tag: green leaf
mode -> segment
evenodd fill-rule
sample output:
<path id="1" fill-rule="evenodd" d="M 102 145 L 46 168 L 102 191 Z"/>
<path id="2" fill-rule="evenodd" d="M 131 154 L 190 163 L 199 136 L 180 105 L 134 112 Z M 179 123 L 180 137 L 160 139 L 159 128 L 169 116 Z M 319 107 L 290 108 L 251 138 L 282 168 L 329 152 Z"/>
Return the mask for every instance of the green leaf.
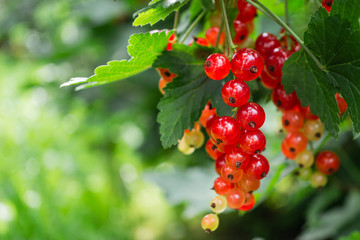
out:
<path id="1" fill-rule="evenodd" d="M 156 67 L 166 68 L 179 75 L 173 81 L 166 86 L 165 91 L 166 93 L 158 105 L 159 112 L 157 120 L 160 124 L 161 141 L 164 148 L 177 144 L 178 140 L 183 136 L 184 130 L 193 128 L 195 121 L 198 120 L 205 105 L 210 100 L 215 107 L 221 111 L 219 115 L 226 113 L 227 115 L 231 114 L 231 108 L 218 99 L 221 94 L 221 90 L 223 81 L 215 81 L 208 78 L 204 71 L 204 63 L 207 56 L 214 52 L 214 49 L 204 47 L 194 44 L 190 47 L 185 45 L 173 44 L 173 51 L 167 51 L 157 58 L 153 66 Z"/>
<path id="2" fill-rule="evenodd" d="M 305 44 L 320 61 L 324 68 L 320 69 L 306 52 L 302 50 L 292 55 L 284 64 L 283 71 L 284 75 L 282 81 L 286 90 L 290 92 L 296 89 L 299 98 L 303 106 L 310 105 L 311 111 L 320 117 L 324 124 L 326 129 L 330 132 L 332 136 L 338 136 L 340 120 L 338 114 L 339 110 L 334 95 L 336 92 L 341 93 L 348 105 L 348 111 L 353 122 L 354 134 L 360 133 L 360 77 L 360 48 L 357 46 L 360 41 L 360 33 L 359 28 L 352 28 L 348 20 L 353 19 L 343 15 L 329 16 L 325 9 L 320 8 L 311 19 L 308 28 L 304 35 L 304 40 Z M 347 14 L 347 11 L 342 11 L 341 6 L 338 6 L 337 14 Z M 342 0 L 346 7 L 347 1 L 354 2 L 350 0 Z M 357 13 L 360 14 L 359 9 L 357 9 Z M 355 15 L 355 13 L 348 13 L 351 15 Z"/>
<path id="3" fill-rule="evenodd" d="M 211 11 L 212 10 L 215 8 L 214 4 L 214 0 L 201 0 L 201 2 L 203 9 Z"/>
<path id="4" fill-rule="evenodd" d="M 360 5 L 360 1 L 339 0 L 335 0 L 331 8 L 331 16 L 341 16 L 342 19 L 350 22 L 354 28 L 359 28 L 360 24 L 359 25 L 360 11 L 359 13 Z"/>
<path id="5" fill-rule="evenodd" d="M 177 11 L 189 1 L 190 0 L 152 0 L 154 1 L 150 2 L 149 7 L 145 8 L 143 12 L 138 13 L 138 15 L 134 21 L 132 26 L 142 26 L 148 24 L 152 25 L 156 23 L 161 20 L 163 20 L 174 11 Z"/>
<path id="6" fill-rule="evenodd" d="M 61 87 L 75 85 L 84 83 L 76 88 L 76 90 L 80 90 L 86 88 L 106 84 L 130 77 L 150 68 L 157 57 L 166 48 L 169 38 L 172 32 L 164 32 L 152 34 L 148 33 L 133 34 L 129 40 L 128 52 L 131 57 L 130 60 L 111 61 L 106 65 L 97 67 L 95 70 L 95 75 L 88 78 L 73 78 L 69 81 L 61 85 Z"/>

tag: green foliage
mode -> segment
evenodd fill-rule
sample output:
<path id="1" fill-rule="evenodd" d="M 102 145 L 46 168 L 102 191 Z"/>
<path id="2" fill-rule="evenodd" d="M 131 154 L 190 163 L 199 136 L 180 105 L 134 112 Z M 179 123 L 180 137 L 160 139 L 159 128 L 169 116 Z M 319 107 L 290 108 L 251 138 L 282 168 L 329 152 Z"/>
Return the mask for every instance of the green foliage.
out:
<path id="1" fill-rule="evenodd" d="M 222 81 L 215 81 L 208 78 L 204 71 L 204 64 L 206 57 L 212 53 L 213 49 L 202 47 L 195 44 L 191 47 L 185 45 L 173 44 L 173 51 L 164 52 L 154 63 L 154 67 L 166 68 L 179 76 L 166 86 L 165 90 L 166 94 L 160 101 L 158 107 L 160 111 L 158 115 L 158 121 L 160 124 L 161 141 L 165 149 L 175 144 L 183 136 L 184 130 L 193 128 L 194 124 L 199 118 L 208 100 L 211 100 L 212 104 L 218 109 L 223 111 L 229 108 L 219 104 L 224 101 L 219 101 L 218 96 L 221 91 Z"/>
<path id="2" fill-rule="evenodd" d="M 152 25 L 156 23 L 161 20 L 163 20 L 168 16 L 174 11 L 177 11 L 186 4 L 189 0 L 153 0 L 153 1 L 149 3 L 149 7 L 143 9 L 144 11 L 139 12 L 133 23 L 134 26 L 142 26 L 148 24 Z"/>
<path id="3" fill-rule="evenodd" d="M 352 119 L 354 131 L 356 134 L 360 132 L 360 80 L 358 77 L 360 74 L 360 50 L 357 46 L 360 41 L 360 33 L 359 28 L 351 28 L 351 23 L 348 22 L 349 19 L 354 20 L 353 15 L 360 14 L 359 8 L 350 13 L 342 9 L 348 5 L 334 2 L 334 6 L 338 9 L 330 16 L 322 7 L 317 11 L 312 18 L 304 35 L 305 44 L 320 61 L 325 69 L 320 69 L 306 51 L 302 50 L 292 55 L 286 62 L 283 69 L 284 76 L 282 82 L 289 93 L 296 89 L 298 96 L 303 106 L 310 105 L 311 111 L 320 117 L 328 131 L 334 136 L 338 136 L 340 120 L 338 114 L 339 110 L 334 96 L 336 92 L 341 93 L 348 105 L 348 110 Z M 345 16 L 337 14 L 346 14 Z"/>
<path id="4" fill-rule="evenodd" d="M 214 0 L 201 0 L 201 3 L 204 9 L 209 10 L 209 11 L 214 9 Z"/>
<path id="5" fill-rule="evenodd" d="M 100 66 L 95 69 L 95 75 L 88 78 L 73 78 L 68 82 L 61 85 L 61 87 L 82 84 L 75 89 L 80 90 L 85 88 L 97 86 L 109 83 L 130 77 L 148 69 L 151 67 L 154 61 L 166 47 L 169 38 L 173 31 L 167 32 L 163 31 L 159 33 L 147 33 L 133 34 L 129 40 L 128 52 L 131 57 L 131 60 L 111 61 L 105 66 Z"/>

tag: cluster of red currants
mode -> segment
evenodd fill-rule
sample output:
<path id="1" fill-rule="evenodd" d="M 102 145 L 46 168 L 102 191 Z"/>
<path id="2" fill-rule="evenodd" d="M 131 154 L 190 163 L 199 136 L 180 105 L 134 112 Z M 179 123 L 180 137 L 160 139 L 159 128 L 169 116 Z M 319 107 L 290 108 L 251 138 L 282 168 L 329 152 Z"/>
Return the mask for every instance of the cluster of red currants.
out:
<path id="1" fill-rule="evenodd" d="M 293 53 L 299 50 L 299 46 L 295 39 L 291 38 L 290 46 L 288 44 L 287 37 L 282 30 L 280 40 L 274 35 L 270 33 L 264 33 L 259 36 L 255 43 L 255 48 L 263 57 L 265 61 L 264 69 L 261 75 L 261 82 L 265 87 L 273 90 L 272 95 L 273 102 L 282 113 L 282 125 L 287 134 L 281 145 L 281 149 L 286 158 L 294 160 L 298 163 L 300 168 L 296 172 L 302 180 L 310 180 L 311 185 L 316 188 L 324 186 L 327 182 L 325 174 L 329 174 L 335 172 L 339 167 L 329 165 L 318 167 L 318 171 L 313 172 L 311 168 L 314 162 L 314 155 L 310 150 L 306 149 L 309 141 L 319 141 L 323 135 L 324 127 L 322 123 L 318 117 L 311 113 L 309 106 L 302 107 L 295 91 L 289 94 L 286 93 L 281 83 L 283 65 L 287 58 Z M 337 93 L 335 96 L 340 110 L 340 115 L 344 113 L 346 109 L 346 101 Z M 331 161 L 332 164 L 339 164 L 334 161 Z M 330 171 L 325 171 L 324 168 L 332 170 Z M 323 159 L 321 154 L 318 155 Z"/>

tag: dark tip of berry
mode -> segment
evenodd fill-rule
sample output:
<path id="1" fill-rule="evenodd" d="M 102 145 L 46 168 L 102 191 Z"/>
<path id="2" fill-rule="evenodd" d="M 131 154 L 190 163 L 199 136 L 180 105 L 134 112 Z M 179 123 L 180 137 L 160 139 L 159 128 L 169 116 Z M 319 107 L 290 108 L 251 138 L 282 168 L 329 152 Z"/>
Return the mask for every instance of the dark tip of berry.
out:
<path id="1" fill-rule="evenodd" d="M 262 151 L 258 149 L 259 150 L 257 150 L 253 153 L 257 154 L 260 154 L 261 152 Z"/>
<path id="2" fill-rule="evenodd" d="M 320 191 L 324 188 L 322 187 L 318 187 L 317 190 Z"/>
<path id="3" fill-rule="evenodd" d="M 217 148 L 218 147 L 214 144 L 213 143 L 212 149 L 214 152 Z"/>
<path id="4" fill-rule="evenodd" d="M 287 119 L 285 120 L 284 121 L 284 125 L 287 126 L 290 124 L 289 120 Z"/>
<path id="5" fill-rule="evenodd" d="M 255 128 L 256 127 L 256 123 L 252 121 L 251 120 L 248 124 L 251 128 Z"/>
<path id="6" fill-rule="evenodd" d="M 231 97 L 230 96 L 229 101 L 230 103 L 234 104 L 235 102 L 235 98 Z"/>
<path id="7" fill-rule="evenodd" d="M 320 138 L 321 136 L 321 132 L 320 134 L 319 132 L 315 134 L 315 137 Z"/>
<path id="8" fill-rule="evenodd" d="M 199 39 L 197 37 L 193 37 L 193 39 L 195 42 Z"/>
<path id="9" fill-rule="evenodd" d="M 213 187 L 209 190 L 214 190 L 214 187 Z"/>
<path id="10" fill-rule="evenodd" d="M 295 148 L 291 147 L 290 147 L 289 151 L 294 153 L 296 150 Z"/>
<path id="11" fill-rule="evenodd" d="M 257 73 L 258 72 L 258 68 L 255 66 L 253 66 L 250 68 L 250 72 L 253 73 Z"/>
<path id="12" fill-rule="evenodd" d="M 283 133 L 283 129 L 281 129 L 280 128 L 279 133 Z"/>
<path id="13" fill-rule="evenodd" d="M 211 66 L 211 62 L 210 61 L 206 61 L 205 64 L 208 68 L 209 67 Z"/>
<path id="14" fill-rule="evenodd" d="M 205 232 L 209 234 L 211 231 L 210 229 L 205 229 Z"/>
<path id="15" fill-rule="evenodd" d="M 272 72 L 275 70 L 275 69 L 273 65 L 269 65 L 268 68 L 269 71 Z"/>
<path id="16" fill-rule="evenodd" d="M 281 100 L 277 100 L 276 103 L 277 106 L 281 106 L 282 104 Z"/>
<path id="17" fill-rule="evenodd" d="M 299 164 L 299 167 L 302 168 L 304 167 L 303 164 Z"/>
<path id="18" fill-rule="evenodd" d="M 227 177 L 227 178 L 231 180 L 235 177 L 231 174 L 228 174 Z"/>
<path id="19" fill-rule="evenodd" d="M 218 145 L 222 143 L 224 142 L 220 139 L 216 139 L 216 144 Z"/>
<path id="20" fill-rule="evenodd" d="M 240 168 L 241 164 L 242 163 L 238 161 L 235 163 L 235 167 Z"/>
<path id="21" fill-rule="evenodd" d="M 210 206 L 213 208 L 217 207 L 216 206 L 215 202 L 214 204 L 213 202 Z"/>
<path id="22" fill-rule="evenodd" d="M 166 77 L 170 77 L 171 75 L 172 74 L 168 71 L 165 71 L 164 74 Z"/>
<path id="23" fill-rule="evenodd" d="M 326 4 L 327 6 L 331 7 L 333 2 L 331 1 L 327 1 Z"/>
<path id="24" fill-rule="evenodd" d="M 299 176 L 300 172 L 299 174 L 299 171 L 298 171 L 294 172 L 294 174 L 295 176 Z"/>
<path id="25" fill-rule="evenodd" d="M 247 192 L 251 194 L 254 192 L 252 191 Z"/>
<path id="26" fill-rule="evenodd" d="M 240 40 L 244 40 L 245 39 L 245 35 L 241 35 L 240 38 Z"/>
<path id="27" fill-rule="evenodd" d="M 258 15 L 256 11 L 254 15 L 256 18 Z"/>
<path id="28" fill-rule="evenodd" d="M 213 107 L 210 101 L 209 105 L 209 109 L 213 109 Z"/>
<path id="29" fill-rule="evenodd" d="M 332 169 L 331 167 L 329 170 L 329 173 L 333 173 L 334 171 L 333 167 Z"/>
<path id="30" fill-rule="evenodd" d="M 263 179 L 266 175 L 266 172 L 262 172 L 261 176 Z"/>

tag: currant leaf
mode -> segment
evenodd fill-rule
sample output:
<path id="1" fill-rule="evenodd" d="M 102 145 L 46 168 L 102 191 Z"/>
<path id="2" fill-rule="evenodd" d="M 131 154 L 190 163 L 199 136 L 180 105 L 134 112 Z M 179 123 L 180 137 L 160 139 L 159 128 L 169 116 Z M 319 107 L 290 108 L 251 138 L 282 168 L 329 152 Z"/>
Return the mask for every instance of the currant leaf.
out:
<path id="1" fill-rule="evenodd" d="M 204 63 L 207 56 L 214 52 L 214 49 L 204 47 L 194 44 L 190 47 L 185 45 L 173 44 L 173 51 L 167 51 L 158 57 L 154 63 L 153 67 L 167 68 L 172 72 L 178 75 L 171 83 L 168 83 L 165 89 L 166 94 L 160 101 L 158 105 L 159 112 L 157 120 L 160 124 L 161 141 L 164 148 L 177 144 L 178 140 L 183 136 L 184 130 L 193 128 L 194 124 L 199 118 L 208 100 L 211 100 L 213 106 L 220 110 L 219 115 L 231 115 L 231 108 L 225 105 L 221 98 L 222 81 L 214 81 L 207 77 L 204 71 Z"/>
<path id="2" fill-rule="evenodd" d="M 113 61 L 108 62 L 107 65 L 97 67 L 95 70 L 95 75 L 88 78 L 73 78 L 69 81 L 61 85 L 61 87 L 82 84 L 75 89 L 79 90 L 100 85 L 106 84 L 133 76 L 151 67 L 154 61 L 161 52 L 166 48 L 169 38 L 173 31 L 167 33 L 163 31 L 164 32 L 151 34 L 147 33 L 133 34 L 129 40 L 128 52 L 131 57 L 129 60 Z"/>
<path id="3" fill-rule="evenodd" d="M 177 11 L 186 4 L 189 0 L 154 0 L 148 4 L 150 5 L 149 6 L 140 11 L 136 13 L 137 16 L 133 23 L 133 26 L 143 26 L 147 24 L 153 25 L 154 24 L 161 20 L 163 20 L 168 16 L 174 11 Z"/>
<path id="4" fill-rule="evenodd" d="M 306 52 L 302 50 L 292 55 L 284 64 L 282 82 L 287 92 L 291 92 L 296 89 L 297 94 L 303 106 L 309 105 L 312 112 L 320 117 L 326 128 L 335 138 L 338 134 L 339 130 L 340 119 L 338 115 L 339 110 L 334 95 L 338 92 L 343 96 L 348 105 L 348 111 L 353 122 L 354 134 L 360 133 L 360 80 L 358 77 L 360 74 L 360 50 L 357 45 L 360 41 L 360 33 L 359 28 L 352 28 L 349 20 L 356 19 L 341 15 L 349 12 L 343 11 L 341 6 L 337 6 L 337 16 L 329 15 L 325 9 L 321 8 L 313 15 L 308 26 L 308 30 L 304 34 L 304 40 L 305 44 L 320 61 L 324 69 L 320 69 Z M 350 0 L 343 0 L 344 4 L 348 1 L 354 2 Z M 360 16 L 360 10 L 357 9 L 358 16 Z"/>
<path id="5" fill-rule="evenodd" d="M 209 11 L 214 9 L 215 8 L 214 4 L 214 0 L 201 0 L 202 7 L 207 10 L 209 10 Z"/>

